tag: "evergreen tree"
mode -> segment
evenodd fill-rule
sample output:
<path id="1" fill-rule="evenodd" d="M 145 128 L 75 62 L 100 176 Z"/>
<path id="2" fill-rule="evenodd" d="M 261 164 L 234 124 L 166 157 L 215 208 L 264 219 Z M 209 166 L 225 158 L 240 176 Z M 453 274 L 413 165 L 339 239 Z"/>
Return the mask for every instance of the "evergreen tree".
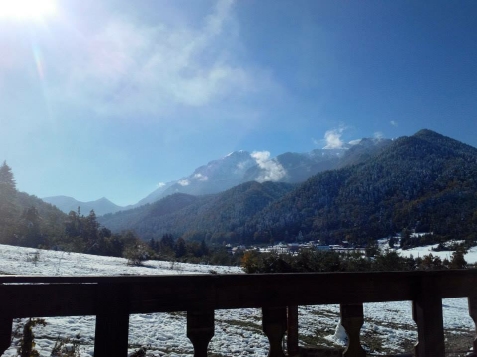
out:
<path id="1" fill-rule="evenodd" d="M 91 210 L 87 217 L 82 217 L 83 225 L 83 232 L 82 237 L 88 247 L 92 248 L 97 243 L 98 239 L 99 223 L 97 222 L 97 218 L 94 210 Z"/>
<path id="2" fill-rule="evenodd" d="M 4 162 L 0 169 L 0 242 L 5 243 L 12 243 L 15 229 L 15 222 L 17 215 L 15 203 L 16 193 L 16 184 L 10 167 Z"/>
<path id="3" fill-rule="evenodd" d="M 175 246 L 175 253 L 177 258 L 180 258 L 186 255 L 187 252 L 185 240 L 181 237 L 177 239 Z"/>
<path id="4" fill-rule="evenodd" d="M 22 245 L 30 247 L 37 247 L 44 243 L 43 238 L 41 234 L 40 223 L 40 216 L 38 210 L 33 206 L 25 209 L 22 215 L 22 223 L 24 231 Z"/>

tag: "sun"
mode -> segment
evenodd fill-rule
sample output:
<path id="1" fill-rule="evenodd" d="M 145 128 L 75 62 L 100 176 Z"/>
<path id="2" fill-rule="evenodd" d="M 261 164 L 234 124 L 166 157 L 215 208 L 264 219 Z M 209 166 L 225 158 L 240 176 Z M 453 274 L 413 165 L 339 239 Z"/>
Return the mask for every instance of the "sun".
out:
<path id="1" fill-rule="evenodd" d="M 56 11 L 56 5 L 54 0 L 0 0 L 0 18 L 10 18 L 22 20 L 41 20 L 47 16 L 54 15 Z"/>

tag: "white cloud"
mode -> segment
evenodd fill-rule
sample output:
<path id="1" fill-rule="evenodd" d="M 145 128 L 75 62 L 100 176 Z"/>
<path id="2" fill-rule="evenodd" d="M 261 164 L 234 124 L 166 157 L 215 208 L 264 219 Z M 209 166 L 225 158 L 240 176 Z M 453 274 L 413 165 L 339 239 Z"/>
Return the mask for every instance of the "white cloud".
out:
<path id="1" fill-rule="evenodd" d="M 258 182 L 271 181 L 277 181 L 281 179 L 286 176 L 286 171 L 281 164 L 275 161 L 270 159 L 270 152 L 266 151 L 254 151 L 251 155 L 255 160 L 257 164 L 262 170 L 259 177 L 256 179 Z"/>
<path id="2" fill-rule="evenodd" d="M 208 176 L 205 176 L 200 173 L 197 174 L 196 175 L 195 173 L 194 178 L 200 181 L 206 181 L 208 180 Z"/>
<path id="3" fill-rule="evenodd" d="M 384 138 L 384 134 L 381 132 L 379 131 L 374 133 L 374 137 L 375 139 L 379 139 L 380 140 Z"/>
<path id="4" fill-rule="evenodd" d="M 178 183 L 179 185 L 184 186 L 188 186 L 190 183 L 190 181 L 186 179 L 181 179 L 183 180 L 179 180 Z"/>
<path id="5" fill-rule="evenodd" d="M 159 182 L 157 185 L 158 188 L 161 188 L 165 186 L 167 184 L 163 182 Z"/>
<path id="6" fill-rule="evenodd" d="M 398 123 L 396 121 L 392 120 L 391 119 L 390 123 L 392 126 L 397 127 L 398 125 Z"/>
<path id="7" fill-rule="evenodd" d="M 325 149 L 338 149 L 343 147 L 344 143 L 341 139 L 342 134 L 345 129 L 346 128 L 342 127 L 338 129 L 334 129 L 326 131 L 324 137 L 326 144 L 324 148 Z"/>
<path id="8" fill-rule="evenodd" d="M 354 139 L 356 140 L 349 141 L 348 145 L 349 143 L 349 145 L 353 145 L 353 146 L 358 144 L 363 140 L 361 139 Z"/>
<path id="9" fill-rule="evenodd" d="M 233 15 L 233 0 L 219 0 L 214 8 L 199 28 L 159 24 L 153 27 L 145 24 L 137 24 L 116 18 L 110 18 L 103 27 L 70 49 L 74 53 L 62 68 L 62 74 L 68 78 L 68 84 L 60 83 L 56 94 L 66 102 L 72 102 L 90 107 L 99 114 L 121 116 L 129 116 L 133 114 L 162 115 L 170 112 L 176 107 L 200 107 L 217 103 L 222 99 L 232 96 L 237 97 L 272 87 L 269 76 L 263 71 L 239 62 L 236 55 L 239 38 L 236 22 Z"/>

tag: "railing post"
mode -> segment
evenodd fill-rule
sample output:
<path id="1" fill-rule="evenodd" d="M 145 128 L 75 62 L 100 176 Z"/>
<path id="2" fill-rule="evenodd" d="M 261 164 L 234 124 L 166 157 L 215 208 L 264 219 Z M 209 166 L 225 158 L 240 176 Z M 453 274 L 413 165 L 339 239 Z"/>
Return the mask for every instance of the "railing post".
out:
<path id="1" fill-rule="evenodd" d="M 415 347 L 415 353 L 416 357 L 445 357 L 445 349 L 443 325 L 442 298 L 437 293 L 435 284 L 431 278 L 423 277 L 417 295 L 412 304 L 413 318 L 417 325 L 418 341 Z"/>
<path id="2" fill-rule="evenodd" d="M 288 356 L 295 356 L 299 354 L 298 343 L 299 345 L 298 330 L 298 305 L 288 306 L 287 327 L 287 348 Z"/>
<path id="3" fill-rule="evenodd" d="M 285 356 L 283 351 L 282 344 L 283 337 L 287 327 L 287 314 L 286 307 L 281 307 L 277 308 L 262 308 L 262 312 L 263 316 L 262 319 L 263 330 L 265 334 L 268 338 L 270 344 L 270 348 L 269 352 L 268 357 L 281 357 Z"/>
<path id="4" fill-rule="evenodd" d="M 187 336 L 191 341 L 194 347 L 194 357 L 206 357 L 209 343 L 214 335 L 215 322 L 214 319 L 214 310 L 206 310 L 202 311 L 187 311 Z"/>
<path id="5" fill-rule="evenodd" d="M 13 321 L 13 318 L 1 312 L 0 315 L 0 355 L 4 355 L 2 354 L 10 347 L 11 343 L 11 337 Z"/>
<path id="6" fill-rule="evenodd" d="M 366 352 L 362 347 L 360 341 L 360 331 L 364 321 L 363 304 L 361 303 L 357 303 L 355 304 L 341 304 L 340 307 L 341 324 L 344 328 L 347 334 L 348 338 L 348 343 L 347 347 L 343 353 L 343 357 L 366 357 Z"/>
<path id="7" fill-rule="evenodd" d="M 8 309 L 9 309 L 7 302 L 9 299 L 5 296 L 5 292 L 3 284 L 0 284 L 0 300 L 3 302 L 0 308 L 0 355 L 4 355 L 2 354 L 10 347 L 11 343 L 11 338 L 13 321 L 13 317 L 9 313 Z"/>
<path id="8" fill-rule="evenodd" d="M 475 294 L 468 297 L 469 314 L 473 320 L 475 325 L 476 325 L 476 335 L 477 333 L 477 295 Z M 473 356 L 477 356 L 477 335 L 474 339 L 473 344 Z"/>
<path id="9" fill-rule="evenodd" d="M 130 299 L 128 286 L 123 284 L 103 284 L 99 283 L 98 287 L 96 311 L 96 319 L 94 357 L 108 357 L 112 356 L 119 357 L 127 357 L 128 353 L 129 308 Z"/>

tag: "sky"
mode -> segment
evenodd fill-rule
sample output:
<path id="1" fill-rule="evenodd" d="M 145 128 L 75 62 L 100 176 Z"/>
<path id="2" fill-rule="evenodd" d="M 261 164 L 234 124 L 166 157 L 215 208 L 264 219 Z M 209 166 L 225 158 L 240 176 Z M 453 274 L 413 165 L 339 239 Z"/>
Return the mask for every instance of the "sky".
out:
<path id="1" fill-rule="evenodd" d="M 198 167 L 237 150 L 269 152 L 271 157 L 287 152 L 307 152 L 317 148 L 338 147 L 344 143 L 365 137 L 397 138 L 427 128 L 477 147 L 477 2 L 473 0 L 446 1 L 236 0 L 144 0 L 140 1 L 84 0 L 0 0 L 0 161 L 5 160 L 12 169 L 19 190 L 40 197 L 66 195 L 84 202 L 106 197 L 118 205 L 134 204 L 156 189 L 159 184 L 188 176 Z"/>

